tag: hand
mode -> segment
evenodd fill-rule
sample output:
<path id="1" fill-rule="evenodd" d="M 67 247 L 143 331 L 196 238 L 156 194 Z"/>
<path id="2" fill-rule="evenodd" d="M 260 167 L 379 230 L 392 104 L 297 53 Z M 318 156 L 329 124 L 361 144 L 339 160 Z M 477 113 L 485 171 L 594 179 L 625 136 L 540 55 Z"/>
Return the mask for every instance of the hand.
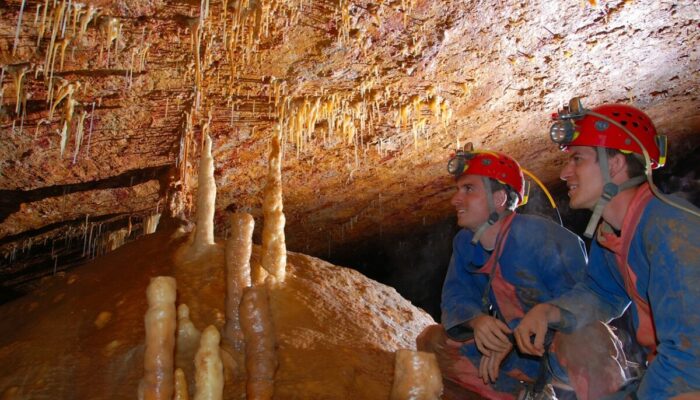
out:
<path id="1" fill-rule="evenodd" d="M 522 319 L 519 324 L 515 329 L 515 340 L 521 352 L 532 355 L 541 356 L 544 354 L 544 342 L 548 327 L 549 322 L 558 322 L 560 318 L 560 312 L 559 308 L 550 304 L 542 303 L 532 308 Z M 531 338 L 534 334 L 534 344 Z"/>
<path id="2" fill-rule="evenodd" d="M 492 352 L 503 352 L 510 349 L 512 345 L 507 336 L 512 332 L 506 324 L 496 318 L 486 315 L 480 315 L 469 321 L 469 323 L 473 331 L 476 344 L 479 351 L 485 356 L 492 356 Z"/>
<path id="3" fill-rule="evenodd" d="M 482 356 L 480 361 L 479 372 L 479 377 L 481 377 L 484 383 L 484 384 L 495 383 L 497 379 L 501 363 L 509 355 L 513 347 L 511 343 L 509 350 L 501 352 L 492 352 L 492 356 Z"/>

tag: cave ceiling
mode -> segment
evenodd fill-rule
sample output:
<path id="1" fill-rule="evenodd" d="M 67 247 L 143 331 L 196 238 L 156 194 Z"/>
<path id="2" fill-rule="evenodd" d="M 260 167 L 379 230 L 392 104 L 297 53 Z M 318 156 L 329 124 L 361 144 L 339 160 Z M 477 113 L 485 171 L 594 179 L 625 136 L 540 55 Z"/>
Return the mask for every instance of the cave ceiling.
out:
<path id="1" fill-rule="evenodd" d="M 671 158 L 684 156 L 699 144 L 700 8 L 694 1 L 510 1 L 346 0 L 140 1 L 2 0 L 0 4 L 0 63 L 3 67 L 0 118 L 0 243 L 3 279 L 22 277 L 16 253 L 41 242 L 57 264 L 56 241 L 67 236 L 80 243 L 83 257 L 93 236 L 109 234 L 109 222 L 140 224 L 150 213 L 170 212 L 190 217 L 195 213 L 196 173 L 203 134 L 212 137 L 217 189 L 216 232 L 226 235 L 227 214 L 235 209 L 251 212 L 259 226 L 270 139 L 279 133 L 283 142 L 284 203 L 288 249 L 314 254 L 336 243 L 351 242 L 442 220 L 450 215 L 451 182 L 444 169 L 450 151 L 467 142 L 509 153 L 554 188 L 563 157 L 547 139 L 549 116 L 573 96 L 585 96 L 584 103 L 627 102 L 644 109 L 670 141 Z"/>

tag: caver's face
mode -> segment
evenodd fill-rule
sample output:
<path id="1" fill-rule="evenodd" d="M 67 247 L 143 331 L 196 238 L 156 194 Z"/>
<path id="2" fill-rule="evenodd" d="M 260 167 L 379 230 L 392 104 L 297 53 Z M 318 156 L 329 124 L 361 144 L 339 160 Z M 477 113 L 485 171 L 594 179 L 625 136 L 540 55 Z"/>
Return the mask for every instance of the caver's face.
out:
<path id="1" fill-rule="evenodd" d="M 570 158 L 561 171 L 560 178 L 565 181 L 568 189 L 569 204 L 572 209 L 593 209 L 597 201 L 602 194 L 604 184 L 602 174 L 597 160 L 595 148 L 587 146 L 569 146 Z"/>
<path id="2" fill-rule="evenodd" d="M 488 219 L 489 214 L 486 191 L 481 176 L 466 174 L 460 177 L 456 182 L 457 192 L 451 197 L 451 203 L 455 208 L 457 215 L 457 222 L 459 226 L 470 230 L 475 231 Z"/>

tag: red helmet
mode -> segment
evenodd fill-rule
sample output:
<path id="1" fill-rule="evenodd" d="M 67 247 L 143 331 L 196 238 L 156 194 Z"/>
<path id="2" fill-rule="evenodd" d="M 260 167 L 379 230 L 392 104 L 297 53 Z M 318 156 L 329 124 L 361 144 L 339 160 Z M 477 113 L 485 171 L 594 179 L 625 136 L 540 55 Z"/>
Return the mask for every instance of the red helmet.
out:
<path id="1" fill-rule="evenodd" d="M 448 171 L 457 178 L 464 174 L 470 174 L 488 177 L 509 185 L 518 193 L 520 202 L 523 200 L 525 188 L 523 173 L 518 163 L 513 159 L 503 154 L 490 151 L 459 150 L 448 162 Z"/>
<path id="2" fill-rule="evenodd" d="M 602 147 L 616 149 L 626 152 L 632 152 L 642 155 L 642 150 L 636 140 L 619 127 L 606 120 L 593 114 L 599 114 L 622 125 L 637 138 L 647 152 L 651 161 L 652 168 L 657 168 L 665 164 L 665 137 L 657 135 L 656 130 L 650 118 L 643 112 L 637 108 L 622 104 L 608 104 L 594 108 L 587 112 L 575 115 L 562 114 L 554 117 L 564 122 L 555 123 L 550 132 L 552 139 L 560 144 L 563 149 L 569 146 L 583 146 Z M 573 122 L 575 127 L 572 133 L 566 126 L 568 120 Z"/>

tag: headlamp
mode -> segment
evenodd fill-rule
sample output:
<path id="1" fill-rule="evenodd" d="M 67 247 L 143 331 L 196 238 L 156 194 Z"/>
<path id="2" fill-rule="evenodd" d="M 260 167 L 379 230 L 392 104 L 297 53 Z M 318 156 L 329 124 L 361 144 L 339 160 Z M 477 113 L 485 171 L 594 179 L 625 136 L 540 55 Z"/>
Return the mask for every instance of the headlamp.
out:
<path id="1" fill-rule="evenodd" d="M 587 111 L 583 106 L 580 97 L 574 97 L 569 101 L 569 105 L 552 117 L 556 120 L 555 121 L 550 128 L 550 137 L 553 142 L 561 145 L 565 145 L 571 142 L 575 139 L 575 127 L 573 120 L 581 119 L 586 115 Z"/>
<path id="2" fill-rule="evenodd" d="M 473 150 L 473 146 L 470 142 L 464 147 L 468 150 L 459 150 L 452 156 L 447 165 L 447 169 L 449 173 L 457 178 L 459 178 L 464 171 L 467 163 L 477 155 Z"/>
<path id="3" fill-rule="evenodd" d="M 459 151 L 448 161 L 447 168 L 448 172 L 458 178 L 462 173 L 464 169 L 466 162 L 466 158 L 463 151 Z"/>
<path id="4" fill-rule="evenodd" d="M 554 122 L 550 128 L 550 137 L 553 142 L 560 145 L 564 145 L 573 141 L 574 137 L 575 128 L 573 123 L 569 120 L 559 120 Z"/>

